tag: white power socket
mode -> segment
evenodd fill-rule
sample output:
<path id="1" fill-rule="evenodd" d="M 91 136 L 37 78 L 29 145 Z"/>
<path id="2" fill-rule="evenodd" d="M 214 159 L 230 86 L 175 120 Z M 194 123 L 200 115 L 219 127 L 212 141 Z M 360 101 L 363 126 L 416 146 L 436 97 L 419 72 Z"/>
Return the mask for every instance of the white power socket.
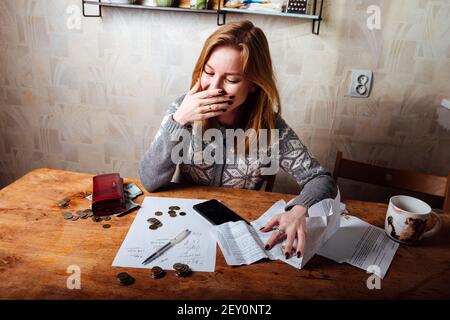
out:
<path id="1" fill-rule="evenodd" d="M 372 84 L 372 80 L 373 74 L 371 70 L 353 69 L 352 72 L 351 83 L 349 89 L 349 95 L 353 97 L 362 97 L 366 98 L 369 96 Z"/>

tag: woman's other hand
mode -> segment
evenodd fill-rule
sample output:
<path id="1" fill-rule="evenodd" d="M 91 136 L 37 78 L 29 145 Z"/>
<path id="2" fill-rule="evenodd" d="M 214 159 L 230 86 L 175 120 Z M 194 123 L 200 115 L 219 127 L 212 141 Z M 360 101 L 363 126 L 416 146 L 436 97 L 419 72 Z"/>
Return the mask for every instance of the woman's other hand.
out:
<path id="1" fill-rule="evenodd" d="M 211 89 L 203 91 L 200 84 L 200 79 L 186 95 L 176 112 L 173 115 L 173 119 L 180 124 L 184 126 L 185 125 L 191 124 L 195 121 L 199 121 L 220 115 L 227 110 L 227 109 L 233 102 L 234 96 L 224 95 L 224 89 Z"/>
<path id="2" fill-rule="evenodd" d="M 270 231 L 275 227 L 277 227 L 279 231 L 274 232 L 266 243 L 265 248 L 266 250 L 270 250 L 276 243 L 286 237 L 284 249 L 284 253 L 287 260 L 291 255 L 291 251 L 293 247 L 294 240 L 297 238 L 297 245 L 295 249 L 297 257 L 300 257 L 304 249 L 306 238 L 306 222 L 307 210 L 304 206 L 296 205 L 287 212 L 277 215 L 267 222 L 267 224 L 259 231 L 265 232 Z"/>

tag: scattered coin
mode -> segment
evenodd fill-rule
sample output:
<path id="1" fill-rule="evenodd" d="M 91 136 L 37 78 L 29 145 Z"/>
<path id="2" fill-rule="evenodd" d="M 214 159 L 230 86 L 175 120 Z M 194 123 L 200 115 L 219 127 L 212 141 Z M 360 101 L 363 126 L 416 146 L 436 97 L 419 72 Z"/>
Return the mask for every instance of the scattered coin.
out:
<path id="1" fill-rule="evenodd" d="M 117 279 L 121 285 L 127 286 L 133 284 L 135 281 L 135 279 L 126 272 L 122 272 L 117 275 Z"/>
<path id="2" fill-rule="evenodd" d="M 132 285 L 135 281 L 135 279 L 134 278 L 130 276 L 126 281 L 121 282 L 122 285 L 127 286 Z"/>
<path id="3" fill-rule="evenodd" d="M 186 212 L 180 212 L 179 215 L 181 216 L 185 216 L 186 214 Z"/>
<path id="4" fill-rule="evenodd" d="M 110 216 L 107 216 L 103 217 L 103 220 L 106 221 L 110 221 L 111 219 L 111 217 Z"/>
<path id="5" fill-rule="evenodd" d="M 157 216 L 161 216 L 163 213 L 160 211 L 156 211 L 155 214 Z"/>
<path id="6" fill-rule="evenodd" d="M 165 272 L 162 268 L 158 266 L 154 266 L 151 270 L 151 274 L 152 278 L 157 279 L 161 278 L 165 276 Z"/>
<path id="7" fill-rule="evenodd" d="M 171 214 L 168 215 L 171 217 L 175 217 L 178 215 L 175 213 Z"/>
<path id="8" fill-rule="evenodd" d="M 68 220 L 71 219 L 72 219 L 73 215 L 69 212 L 68 211 L 64 211 L 63 213 L 64 219 Z"/>
<path id="9" fill-rule="evenodd" d="M 151 224 L 159 222 L 159 220 L 155 218 L 150 218 L 146 220 L 148 221 L 146 222 L 153 223 Z"/>
<path id="10" fill-rule="evenodd" d="M 79 219 L 79 216 L 74 216 L 70 219 L 73 221 L 75 221 Z"/>
<path id="11" fill-rule="evenodd" d="M 146 219 L 148 220 L 146 221 L 150 223 L 149 228 L 149 229 L 154 230 L 155 230 L 163 225 L 161 221 L 156 218 L 148 218 L 150 219 Z"/>
<path id="12" fill-rule="evenodd" d="M 128 277 L 129 279 L 129 274 L 126 272 L 122 272 L 117 275 L 117 279 L 121 281 L 126 280 Z"/>
<path id="13" fill-rule="evenodd" d="M 175 270 L 179 270 L 183 268 L 183 264 L 179 263 L 175 263 L 173 266 L 173 267 Z"/>
<path id="14" fill-rule="evenodd" d="M 158 229 L 159 226 L 156 224 L 151 224 L 149 227 L 149 229 L 154 230 Z"/>
<path id="15" fill-rule="evenodd" d="M 84 213 L 84 211 L 79 210 L 75 212 L 78 217 L 82 217 L 83 216 L 88 214 Z"/>
<path id="16" fill-rule="evenodd" d="M 171 206 L 170 205 L 169 210 L 180 210 L 180 207 L 178 206 Z"/>
<path id="17" fill-rule="evenodd" d="M 176 272 L 176 275 L 179 277 L 185 277 L 191 274 L 192 272 L 192 271 L 188 265 L 186 264 L 179 263 L 175 263 L 173 266 Z"/>
<path id="18" fill-rule="evenodd" d="M 93 213 L 91 209 L 86 209 L 82 211 L 86 214 L 86 218 L 92 217 L 93 215 Z"/>
<path id="19" fill-rule="evenodd" d="M 176 214 L 176 211 L 172 210 L 168 211 L 168 213 L 169 215 L 174 214 Z"/>
<path id="20" fill-rule="evenodd" d="M 192 272 L 192 271 L 189 267 L 185 270 L 187 271 L 180 272 L 176 272 L 176 276 L 181 277 L 185 277 L 189 276 Z"/>
<path id="21" fill-rule="evenodd" d="M 99 222 L 102 221 L 102 218 L 97 216 L 92 216 L 92 220 L 95 222 Z"/>
<path id="22" fill-rule="evenodd" d="M 61 208 L 67 207 L 69 205 L 70 201 L 70 199 L 63 199 L 58 202 L 58 206 Z"/>
<path id="23" fill-rule="evenodd" d="M 102 227 L 106 229 L 110 228 L 112 226 L 109 224 L 104 224 Z"/>

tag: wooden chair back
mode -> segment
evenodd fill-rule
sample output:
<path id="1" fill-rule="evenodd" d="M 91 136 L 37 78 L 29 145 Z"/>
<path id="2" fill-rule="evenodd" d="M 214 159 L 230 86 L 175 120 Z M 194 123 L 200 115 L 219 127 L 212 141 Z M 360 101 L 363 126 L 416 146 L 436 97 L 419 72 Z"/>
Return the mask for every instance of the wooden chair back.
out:
<path id="1" fill-rule="evenodd" d="M 427 194 L 444 198 L 443 210 L 450 210 L 450 171 L 447 177 L 425 174 L 411 171 L 387 168 L 368 164 L 342 158 L 342 152 L 338 151 L 336 158 L 333 176 L 336 182 L 339 177 L 357 181 L 369 183 L 382 186 L 400 189 Z"/>

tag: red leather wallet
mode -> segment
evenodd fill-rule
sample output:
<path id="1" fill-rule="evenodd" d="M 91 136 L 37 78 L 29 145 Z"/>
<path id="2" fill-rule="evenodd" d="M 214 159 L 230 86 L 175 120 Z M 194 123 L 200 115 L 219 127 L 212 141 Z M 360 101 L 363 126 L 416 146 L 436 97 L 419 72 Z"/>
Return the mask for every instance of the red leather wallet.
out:
<path id="1" fill-rule="evenodd" d="M 123 187 L 123 180 L 118 173 L 113 173 L 109 174 L 105 174 L 99 175 L 93 177 L 93 187 L 92 210 L 95 215 L 108 215 L 123 212 L 125 209 L 125 197 Z"/>

